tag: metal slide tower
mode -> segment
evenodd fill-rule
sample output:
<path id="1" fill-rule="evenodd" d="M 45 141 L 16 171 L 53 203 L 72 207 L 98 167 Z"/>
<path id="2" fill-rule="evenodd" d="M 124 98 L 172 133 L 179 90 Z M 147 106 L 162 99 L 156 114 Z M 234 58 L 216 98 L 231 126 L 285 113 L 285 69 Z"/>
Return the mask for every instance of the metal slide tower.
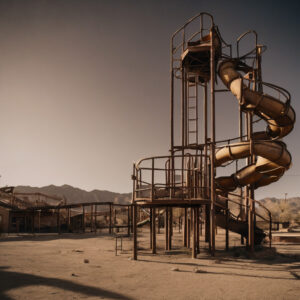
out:
<path id="1" fill-rule="evenodd" d="M 264 230 L 259 227 L 259 220 L 267 221 L 269 231 L 268 238 L 271 246 L 271 230 L 272 220 L 270 212 L 259 202 L 254 199 L 255 189 L 278 180 L 289 167 L 291 163 L 291 156 L 281 139 L 293 129 L 296 114 L 290 105 L 290 95 L 285 89 L 262 81 L 261 58 L 266 47 L 258 44 L 256 32 L 251 30 L 240 36 L 236 43 L 236 57 L 233 57 L 232 45 L 227 44 L 222 38 L 218 28 L 214 23 L 213 17 L 207 13 L 200 13 L 191 19 L 173 34 L 171 41 L 171 146 L 169 155 L 144 158 L 133 165 L 133 221 L 134 245 L 133 258 L 137 258 L 137 208 L 149 209 L 151 244 L 152 252 L 156 254 L 156 225 L 157 215 L 165 214 L 164 224 L 166 239 L 165 250 L 172 249 L 173 208 L 181 208 L 183 218 L 183 246 L 192 248 L 192 257 L 196 257 L 200 250 L 200 225 L 205 224 L 205 240 L 212 255 L 215 255 L 215 234 L 217 225 L 226 229 L 226 250 L 229 246 L 229 230 L 241 235 L 241 243 L 245 241 L 247 248 L 253 252 L 255 244 L 260 244 L 266 236 Z M 229 92 L 236 98 L 239 109 L 238 121 L 239 137 L 216 141 L 216 98 Z M 254 36 L 254 48 L 244 55 L 240 55 L 240 43 L 244 38 Z M 229 176 L 217 176 L 217 168 L 226 166 L 231 163 L 235 163 L 235 172 Z M 267 123 L 266 131 L 254 132 L 256 123 L 262 120 Z M 218 102 L 218 105 L 226 105 L 226 102 Z"/>

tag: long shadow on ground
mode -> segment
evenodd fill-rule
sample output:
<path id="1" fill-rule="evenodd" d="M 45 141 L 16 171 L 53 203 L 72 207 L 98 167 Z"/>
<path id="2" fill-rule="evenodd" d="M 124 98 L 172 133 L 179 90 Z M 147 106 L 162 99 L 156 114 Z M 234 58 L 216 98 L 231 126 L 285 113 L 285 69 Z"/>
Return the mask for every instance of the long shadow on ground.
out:
<path id="1" fill-rule="evenodd" d="M 49 286 L 78 293 L 82 295 L 90 296 L 101 297 L 109 299 L 114 299 L 131 300 L 132 298 L 122 295 L 122 294 L 99 288 L 97 288 L 73 282 L 72 281 L 48 277 L 38 276 L 24 273 L 7 271 L 8 267 L 0 267 L 0 299 L 5 300 L 12 300 L 6 293 L 7 291 L 27 286 Z"/>

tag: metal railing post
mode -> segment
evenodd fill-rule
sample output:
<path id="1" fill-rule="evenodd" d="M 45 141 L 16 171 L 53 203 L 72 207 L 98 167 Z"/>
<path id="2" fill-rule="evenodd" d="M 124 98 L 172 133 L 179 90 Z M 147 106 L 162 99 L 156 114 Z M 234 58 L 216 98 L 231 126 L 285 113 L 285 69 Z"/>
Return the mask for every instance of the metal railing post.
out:
<path id="1" fill-rule="evenodd" d="M 154 192 L 155 194 L 154 185 L 154 158 L 152 158 L 152 163 L 151 172 L 152 170 L 151 179 L 151 200 L 153 203 L 154 197 Z"/>

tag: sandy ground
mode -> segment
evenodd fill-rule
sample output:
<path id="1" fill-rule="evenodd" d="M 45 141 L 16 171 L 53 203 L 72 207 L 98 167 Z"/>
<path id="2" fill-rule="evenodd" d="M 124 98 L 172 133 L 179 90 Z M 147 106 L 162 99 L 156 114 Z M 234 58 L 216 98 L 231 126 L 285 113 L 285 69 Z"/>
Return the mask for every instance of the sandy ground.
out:
<path id="1" fill-rule="evenodd" d="M 158 234 L 158 255 L 152 255 L 148 248 L 149 244 L 149 235 L 145 228 L 139 235 L 139 254 L 138 261 L 131 260 L 132 241 L 128 239 L 123 240 L 123 251 L 115 257 L 115 238 L 104 234 L 74 234 L 31 236 L 20 237 L 12 236 L 0 238 L 0 299 L 79 299 L 83 298 L 92 299 L 300 299 L 300 245 L 274 244 L 275 250 L 259 250 L 254 257 L 250 257 L 240 246 L 239 237 L 231 233 L 230 238 L 231 250 L 227 253 L 223 251 L 224 245 L 224 232 L 220 231 L 217 236 L 217 246 L 218 250 L 215 258 L 211 258 L 205 248 L 205 243 L 201 241 L 202 248 L 198 259 L 191 259 L 189 251 L 181 247 L 182 241 L 181 233 L 174 232 L 174 242 L 175 250 L 167 253 L 163 250 L 164 244 L 164 233 Z"/>

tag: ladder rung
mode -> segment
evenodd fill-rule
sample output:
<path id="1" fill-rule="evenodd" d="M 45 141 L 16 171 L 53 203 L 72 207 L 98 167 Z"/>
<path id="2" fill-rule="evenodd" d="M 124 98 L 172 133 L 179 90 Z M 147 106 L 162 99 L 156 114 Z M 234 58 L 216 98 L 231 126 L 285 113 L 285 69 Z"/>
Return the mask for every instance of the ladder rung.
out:
<path id="1" fill-rule="evenodd" d="M 195 118 L 191 119 L 187 119 L 190 121 L 196 121 L 197 119 L 198 118 Z"/>
<path id="2" fill-rule="evenodd" d="M 187 133 L 196 133 L 198 131 L 190 131 Z"/>
<path id="3" fill-rule="evenodd" d="M 196 96 L 188 96 L 188 98 L 196 98 Z"/>
<path id="4" fill-rule="evenodd" d="M 187 108 L 192 109 L 196 109 L 196 106 L 190 106 Z"/>

